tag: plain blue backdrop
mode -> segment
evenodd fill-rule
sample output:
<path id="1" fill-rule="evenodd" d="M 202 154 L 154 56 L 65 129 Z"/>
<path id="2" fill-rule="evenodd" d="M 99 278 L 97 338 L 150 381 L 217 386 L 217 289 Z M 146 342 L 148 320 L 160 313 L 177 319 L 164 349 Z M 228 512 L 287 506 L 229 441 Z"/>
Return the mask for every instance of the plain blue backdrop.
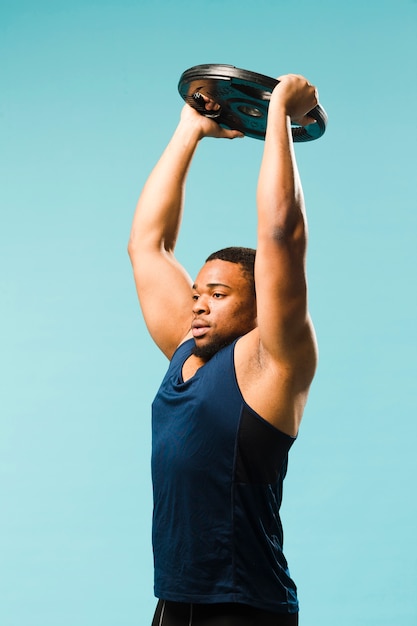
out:
<path id="1" fill-rule="evenodd" d="M 302 73 L 317 86 L 330 120 L 322 139 L 296 147 L 306 197 L 310 234 L 308 265 L 311 310 L 320 344 L 320 363 L 297 443 L 292 450 L 283 506 L 286 554 L 299 589 L 302 626 L 417 626 L 416 353 L 416 198 L 417 4 L 415 0 L 352 1 L 348 3 L 299 0 L 188 0 L 5 1 L 0 8 L 1 83 L 0 340 L 0 626 L 147 626 L 155 605 L 152 588 L 150 448 L 150 404 L 167 364 L 148 337 L 138 306 L 126 248 L 134 207 L 143 183 L 172 133 L 182 106 L 176 85 L 183 70 L 199 63 L 227 63 L 272 76 L 289 72 Z M 205 140 L 190 171 L 184 225 L 177 255 L 193 276 L 211 250 L 227 245 L 255 245 L 255 189 L 263 142 L 247 138 L 233 142 Z"/>

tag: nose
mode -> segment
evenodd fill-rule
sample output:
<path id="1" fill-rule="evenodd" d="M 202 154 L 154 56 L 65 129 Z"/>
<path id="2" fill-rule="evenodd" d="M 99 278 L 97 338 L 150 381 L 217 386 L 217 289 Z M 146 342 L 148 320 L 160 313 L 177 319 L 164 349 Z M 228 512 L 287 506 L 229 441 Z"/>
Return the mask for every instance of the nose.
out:
<path id="1" fill-rule="evenodd" d="M 199 296 L 194 302 L 193 307 L 193 312 L 195 316 L 199 315 L 209 312 L 208 298 L 207 298 L 203 296 Z"/>

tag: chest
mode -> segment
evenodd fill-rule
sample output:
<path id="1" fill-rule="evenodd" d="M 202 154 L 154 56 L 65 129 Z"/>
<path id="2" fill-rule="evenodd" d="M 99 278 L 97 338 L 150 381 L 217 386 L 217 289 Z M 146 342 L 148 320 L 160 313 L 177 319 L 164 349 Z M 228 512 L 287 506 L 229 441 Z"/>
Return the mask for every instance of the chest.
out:
<path id="1" fill-rule="evenodd" d="M 159 471 L 157 467 L 174 468 L 180 473 L 199 472 L 202 468 L 218 464 L 220 459 L 232 459 L 238 429 L 242 403 L 240 394 L 235 381 L 234 373 L 224 363 L 224 368 L 209 362 L 202 366 L 195 359 L 191 360 L 169 370 L 154 400 L 152 408 L 153 457 L 156 461 L 154 471 Z"/>

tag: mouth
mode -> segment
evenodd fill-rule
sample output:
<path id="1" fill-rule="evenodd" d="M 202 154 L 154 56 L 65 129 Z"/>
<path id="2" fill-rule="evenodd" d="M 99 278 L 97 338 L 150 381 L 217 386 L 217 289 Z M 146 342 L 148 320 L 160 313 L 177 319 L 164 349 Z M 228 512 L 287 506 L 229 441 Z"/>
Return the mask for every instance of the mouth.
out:
<path id="1" fill-rule="evenodd" d="M 194 320 L 191 326 L 192 333 L 194 338 L 197 338 L 202 336 L 206 334 L 210 328 L 209 325 L 201 320 Z"/>

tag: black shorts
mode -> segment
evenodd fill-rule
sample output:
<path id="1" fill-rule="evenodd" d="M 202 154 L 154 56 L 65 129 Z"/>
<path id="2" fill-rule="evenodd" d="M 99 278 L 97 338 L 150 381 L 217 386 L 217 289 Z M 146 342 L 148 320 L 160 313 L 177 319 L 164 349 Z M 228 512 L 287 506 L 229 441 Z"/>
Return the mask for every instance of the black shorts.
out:
<path id="1" fill-rule="evenodd" d="M 197 604 L 179 603 L 159 600 L 156 609 L 152 624 L 152 626 L 298 626 L 298 613 L 293 614 L 270 612 L 240 603 L 204 604 Z"/>

